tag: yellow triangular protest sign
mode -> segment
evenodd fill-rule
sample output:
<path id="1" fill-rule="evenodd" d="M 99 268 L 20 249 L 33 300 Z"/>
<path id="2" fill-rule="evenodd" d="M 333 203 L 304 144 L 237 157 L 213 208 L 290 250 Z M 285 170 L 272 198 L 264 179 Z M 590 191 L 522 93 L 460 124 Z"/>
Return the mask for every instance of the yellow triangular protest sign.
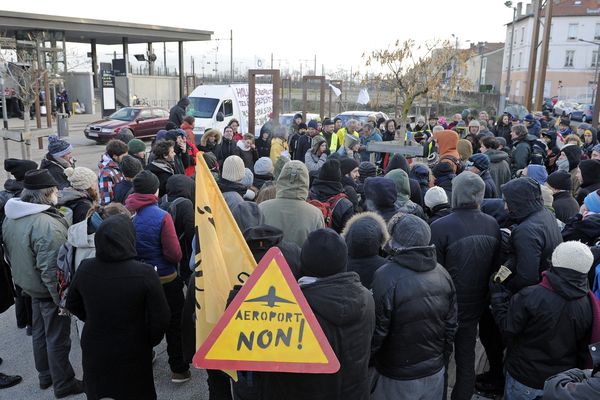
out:
<path id="1" fill-rule="evenodd" d="M 193 361 L 197 368 L 309 373 L 334 373 L 339 370 L 340 364 L 281 252 L 278 248 L 274 247 L 268 251 L 196 354 Z"/>
<path id="2" fill-rule="evenodd" d="M 201 153 L 197 154 L 196 180 L 196 200 L 195 221 L 197 238 L 194 270 L 195 276 L 196 310 L 196 349 L 202 344 L 225 310 L 228 295 L 235 285 L 243 284 L 255 268 L 256 264 L 251 252 L 240 231 Z"/>

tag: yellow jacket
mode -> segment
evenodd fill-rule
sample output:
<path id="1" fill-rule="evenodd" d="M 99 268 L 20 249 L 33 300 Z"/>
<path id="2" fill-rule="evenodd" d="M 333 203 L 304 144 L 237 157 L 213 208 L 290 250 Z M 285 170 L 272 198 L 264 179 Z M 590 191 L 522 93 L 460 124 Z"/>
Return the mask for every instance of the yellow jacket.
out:
<path id="1" fill-rule="evenodd" d="M 288 149 L 288 144 L 286 140 L 279 138 L 274 138 L 271 142 L 270 157 L 274 165 L 280 156 L 283 151 L 287 151 Z"/>
<path id="2" fill-rule="evenodd" d="M 340 147 L 344 145 L 344 139 L 345 135 L 347 132 L 346 128 L 340 128 L 336 133 L 332 135 L 330 148 L 330 152 L 335 152 Z M 359 134 L 357 130 L 352 134 L 357 138 L 359 138 Z"/>

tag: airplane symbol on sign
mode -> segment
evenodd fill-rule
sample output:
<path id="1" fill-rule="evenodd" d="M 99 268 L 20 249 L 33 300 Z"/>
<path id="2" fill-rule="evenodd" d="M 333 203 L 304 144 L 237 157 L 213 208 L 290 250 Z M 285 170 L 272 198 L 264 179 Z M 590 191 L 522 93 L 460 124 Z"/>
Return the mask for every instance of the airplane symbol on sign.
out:
<path id="1" fill-rule="evenodd" d="M 286 299 L 276 296 L 276 289 L 274 286 L 270 286 L 269 290 L 267 295 L 262 296 L 251 299 L 246 300 L 245 302 L 265 302 L 267 307 L 277 307 L 276 302 L 283 303 L 295 304 L 295 303 Z"/>

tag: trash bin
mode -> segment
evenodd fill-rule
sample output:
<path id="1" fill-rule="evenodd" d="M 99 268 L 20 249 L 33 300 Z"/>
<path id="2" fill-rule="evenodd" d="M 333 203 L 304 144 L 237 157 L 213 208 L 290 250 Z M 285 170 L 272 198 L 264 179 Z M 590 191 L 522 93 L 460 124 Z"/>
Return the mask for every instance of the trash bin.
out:
<path id="1" fill-rule="evenodd" d="M 58 136 L 61 137 L 68 137 L 69 135 L 68 119 L 69 115 L 66 113 L 57 113 L 57 126 Z"/>

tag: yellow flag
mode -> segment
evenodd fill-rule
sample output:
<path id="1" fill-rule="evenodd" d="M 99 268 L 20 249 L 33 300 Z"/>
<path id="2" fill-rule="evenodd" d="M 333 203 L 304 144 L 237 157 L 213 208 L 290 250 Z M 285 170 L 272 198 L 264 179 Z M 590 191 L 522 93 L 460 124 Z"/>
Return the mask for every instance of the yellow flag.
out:
<path id="1" fill-rule="evenodd" d="M 240 231 L 204 159 L 202 153 L 197 153 L 195 197 L 196 201 L 195 220 L 197 239 L 197 251 L 195 255 L 196 331 L 196 350 L 200 347 L 225 311 L 227 299 L 232 288 L 236 285 L 243 284 L 256 267 L 256 263 L 251 252 Z"/>

